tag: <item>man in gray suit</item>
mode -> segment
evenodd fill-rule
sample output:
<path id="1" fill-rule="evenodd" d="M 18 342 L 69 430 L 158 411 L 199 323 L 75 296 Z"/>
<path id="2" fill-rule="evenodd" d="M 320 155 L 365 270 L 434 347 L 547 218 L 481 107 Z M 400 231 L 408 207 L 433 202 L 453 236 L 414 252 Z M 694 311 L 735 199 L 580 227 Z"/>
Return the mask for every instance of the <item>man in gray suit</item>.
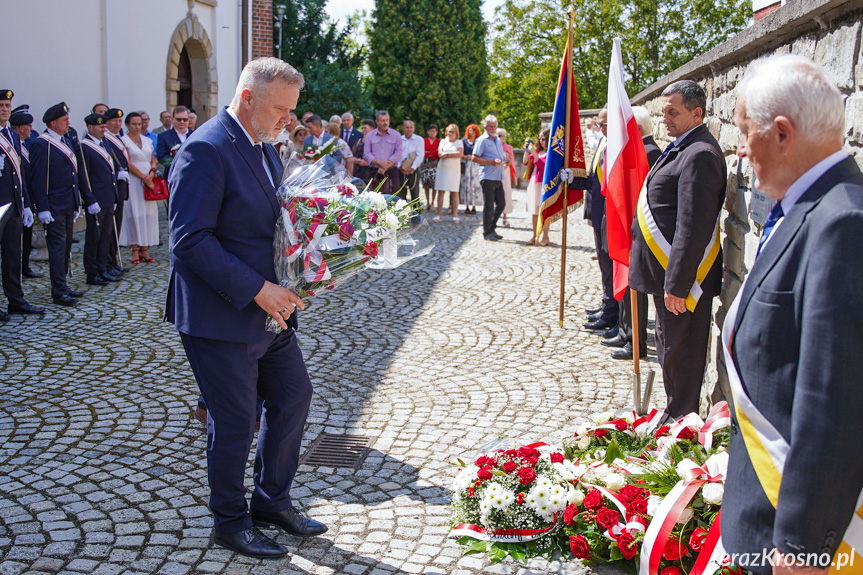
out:
<path id="1" fill-rule="evenodd" d="M 857 513 L 863 482 L 863 308 L 859 303 L 863 287 L 863 177 L 855 161 L 842 149 L 845 130 L 843 96 L 819 66 L 800 56 L 780 56 L 755 65 L 739 86 L 734 120 L 742 133 L 737 154 L 752 164 L 758 189 L 777 201 L 763 229 L 756 259 L 723 325 L 724 352 L 735 405 L 727 479 L 722 510 L 722 537 L 727 551 L 738 564 L 758 574 L 825 573 L 832 562 L 863 565 L 863 521 Z"/>

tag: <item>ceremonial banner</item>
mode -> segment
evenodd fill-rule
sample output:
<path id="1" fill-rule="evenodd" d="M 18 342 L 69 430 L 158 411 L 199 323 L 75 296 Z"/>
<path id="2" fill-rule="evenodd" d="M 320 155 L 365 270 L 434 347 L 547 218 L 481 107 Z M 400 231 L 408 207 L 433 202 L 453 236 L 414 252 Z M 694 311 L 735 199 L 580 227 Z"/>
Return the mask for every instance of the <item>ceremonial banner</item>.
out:
<path id="1" fill-rule="evenodd" d="M 538 234 L 546 224 L 556 221 L 562 217 L 564 205 L 562 183 L 560 179 L 560 169 L 568 168 L 573 171 L 574 179 L 567 187 L 567 207 L 569 212 L 576 209 L 583 198 L 583 190 L 587 189 L 587 176 L 577 96 L 574 78 L 569 75 L 568 59 L 571 53 L 571 46 L 567 43 L 560 74 L 550 133 L 550 139 L 544 174 L 540 210 L 535 233 Z M 569 114 L 567 117 L 567 82 L 570 86 Z M 566 151 L 566 133 L 569 132 L 569 149 Z"/>
<path id="2" fill-rule="evenodd" d="M 615 37 L 609 73 L 607 135 L 607 150 L 602 193 L 606 198 L 608 252 L 615 265 L 614 276 L 614 296 L 620 300 L 628 285 L 628 269 L 632 239 L 631 229 L 640 192 L 649 171 L 649 167 L 644 146 L 623 81 L 623 71 L 620 39 Z"/>

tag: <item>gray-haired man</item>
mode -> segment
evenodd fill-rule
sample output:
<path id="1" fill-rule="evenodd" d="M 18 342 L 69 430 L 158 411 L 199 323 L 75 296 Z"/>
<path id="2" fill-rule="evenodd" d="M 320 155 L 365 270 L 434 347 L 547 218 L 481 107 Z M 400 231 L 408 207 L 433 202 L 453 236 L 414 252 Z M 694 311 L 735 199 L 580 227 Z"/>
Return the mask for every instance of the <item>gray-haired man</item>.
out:
<path id="1" fill-rule="evenodd" d="M 479 166 L 479 174 L 480 184 L 483 191 L 483 232 L 486 240 L 495 241 L 502 239 L 500 235 L 496 233 L 496 225 L 503 211 L 505 203 L 505 196 L 503 187 L 504 167 L 510 162 L 503 150 L 502 143 L 497 134 L 498 123 L 495 116 L 489 115 L 484 120 L 485 132 L 477 139 L 474 145 L 474 160 Z"/>

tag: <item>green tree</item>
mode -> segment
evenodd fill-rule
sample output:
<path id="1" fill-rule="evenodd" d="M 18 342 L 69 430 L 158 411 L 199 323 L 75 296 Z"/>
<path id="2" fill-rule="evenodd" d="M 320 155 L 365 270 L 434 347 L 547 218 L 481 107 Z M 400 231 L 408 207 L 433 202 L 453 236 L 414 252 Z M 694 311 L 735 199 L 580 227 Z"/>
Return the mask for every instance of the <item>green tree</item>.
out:
<path id="1" fill-rule="evenodd" d="M 751 14 L 751 0 L 574 0 L 576 15 L 574 23 L 574 73 L 581 109 L 601 107 L 605 103 L 607 91 L 607 75 L 614 36 L 621 37 L 627 92 L 633 96 L 666 74 L 745 28 Z M 512 142 L 535 135 L 540 125 L 538 114 L 552 109 L 567 32 L 568 17 L 564 3 L 559 0 L 506 0 L 496 17 L 492 29 L 490 107 L 498 112 L 500 123 L 510 131 Z"/>
<path id="2" fill-rule="evenodd" d="M 486 42 L 487 28 L 481 14 L 481 0 L 377 0 L 368 31 L 369 51 L 368 63 L 371 76 L 371 96 L 375 106 L 389 111 L 396 123 L 410 118 L 421 125 L 457 123 L 463 129 L 466 124 L 480 121 L 488 100 L 488 70 Z"/>
<path id="3" fill-rule="evenodd" d="M 306 86 L 300 96 L 298 111 L 311 110 L 325 118 L 348 111 L 353 111 L 358 114 L 368 114 L 372 109 L 360 74 L 365 60 L 364 49 L 353 40 L 352 35 L 359 24 L 359 18 L 351 16 L 345 26 L 340 28 L 330 20 L 325 10 L 327 0 L 278 0 L 279 3 L 287 5 L 282 34 L 281 58 L 294 66 L 305 75 Z M 278 28 L 274 33 L 274 41 L 278 42 Z"/>

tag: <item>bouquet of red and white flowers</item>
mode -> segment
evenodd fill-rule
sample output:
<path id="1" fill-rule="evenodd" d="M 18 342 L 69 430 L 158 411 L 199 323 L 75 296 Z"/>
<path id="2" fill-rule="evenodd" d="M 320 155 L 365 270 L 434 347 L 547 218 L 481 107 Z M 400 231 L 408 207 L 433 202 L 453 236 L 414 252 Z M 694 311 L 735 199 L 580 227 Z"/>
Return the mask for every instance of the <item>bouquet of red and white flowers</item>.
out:
<path id="1" fill-rule="evenodd" d="M 387 196 L 368 189 L 360 190 L 353 184 L 345 169 L 328 155 L 313 164 L 306 164 L 294 156 L 288 163 L 286 176 L 277 193 L 281 209 L 277 222 L 274 244 L 275 269 L 280 284 L 304 297 L 314 297 L 322 290 L 332 290 L 347 279 L 366 269 L 390 269 L 430 252 L 435 247 L 428 233 L 428 225 L 416 213 L 415 205 L 395 196 Z M 277 333 L 281 328 L 269 317 L 267 328 Z"/>
<path id="2" fill-rule="evenodd" d="M 344 147 L 338 143 L 338 139 L 334 138 L 321 146 L 317 146 L 313 145 L 307 146 L 303 149 L 302 156 L 305 160 L 314 162 Z"/>

